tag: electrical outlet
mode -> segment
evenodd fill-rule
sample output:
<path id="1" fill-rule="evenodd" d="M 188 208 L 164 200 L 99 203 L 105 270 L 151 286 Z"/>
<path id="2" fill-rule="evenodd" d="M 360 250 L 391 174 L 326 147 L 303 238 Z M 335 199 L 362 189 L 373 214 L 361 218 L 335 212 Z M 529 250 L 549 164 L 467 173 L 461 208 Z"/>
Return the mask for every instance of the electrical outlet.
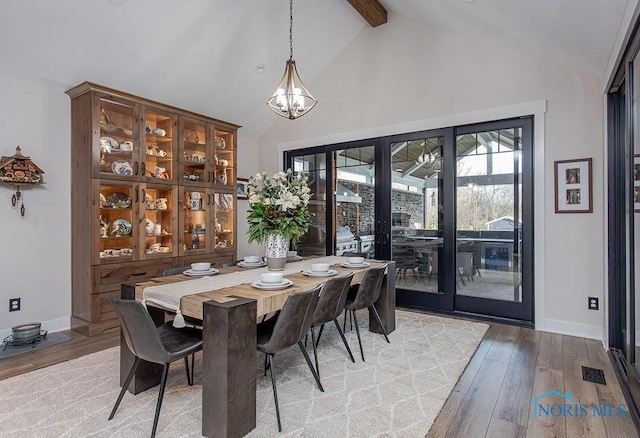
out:
<path id="1" fill-rule="evenodd" d="M 596 297 L 588 297 L 588 309 L 591 310 L 599 310 L 599 299 Z"/>
<path id="2" fill-rule="evenodd" d="M 9 312 L 18 311 L 21 309 L 21 298 L 10 298 L 9 301 Z"/>

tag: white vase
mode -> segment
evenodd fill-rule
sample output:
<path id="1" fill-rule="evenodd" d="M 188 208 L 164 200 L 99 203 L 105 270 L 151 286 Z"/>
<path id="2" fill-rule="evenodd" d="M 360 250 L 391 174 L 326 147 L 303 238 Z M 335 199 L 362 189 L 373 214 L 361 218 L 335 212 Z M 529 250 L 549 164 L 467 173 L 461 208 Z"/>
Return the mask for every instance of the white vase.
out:
<path id="1" fill-rule="evenodd" d="M 286 263 L 287 253 L 289 246 L 289 241 L 284 236 L 277 234 L 268 234 L 265 240 L 265 254 L 267 258 L 267 264 L 268 270 L 279 271 L 284 270 Z"/>

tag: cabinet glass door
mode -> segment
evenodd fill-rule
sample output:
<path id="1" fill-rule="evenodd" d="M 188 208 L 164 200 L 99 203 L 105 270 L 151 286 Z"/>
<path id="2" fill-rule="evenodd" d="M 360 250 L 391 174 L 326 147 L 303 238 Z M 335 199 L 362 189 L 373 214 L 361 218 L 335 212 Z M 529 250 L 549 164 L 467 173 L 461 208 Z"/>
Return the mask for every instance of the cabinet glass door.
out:
<path id="1" fill-rule="evenodd" d="M 99 214 L 97 219 L 96 235 L 100 263 L 116 261 L 131 260 L 134 254 L 134 239 L 137 231 L 134 226 L 137 216 L 134 209 L 135 202 L 134 195 L 134 189 L 129 185 L 121 185 L 102 183 L 99 187 Z"/>
<path id="2" fill-rule="evenodd" d="M 178 208 L 182 210 L 181 230 L 182 234 L 180 241 L 181 245 L 180 251 L 180 255 L 194 254 L 203 253 L 208 250 L 207 239 L 207 231 L 211 198 L 205 189 L 182 187 L 180 196 L 181 204 Z"/>
<path id="3" fill-rule="evenodd" d="M 144 127 L 142 134 L 144 149 L 142 153 L 144 154 L 142 169 L 145 179 L 162 180 L 174 180 L 176 168 L 175 151 L 174 131 L 176 122 L 171 114 L 156 109 L 145 108 L 143 114 Z"/>
<path id="4" fill-rule="evenodd" d="M 215 171 L 214 172 L 215 176 L 214 185 L 222 187 L 235 187 L 235 170 L 234 155 L 235 141 L 232 133 L 219 129 L 215 129 L 215 135 L 213 139 Z"/>
<path id="5" fill-rule="evenodd" d="M 134 105 L 120 100 L 102 97 L 98 99 L 99 111 L 99 122 L 100 136 L 98 144 L 99 150 L 99 173 L 95 176 L 119 176 L 130 179 L 135 176 L 138 170 L 138 163 L 135 157 L 136 145 L 134 139 Z"/>
<path id="6" fill-rule="evenodd" d="M 144 253 L 142 258 L 146 259 L 150 259 L 158 257 L 170 257 L 177 254 L 177 236 L 175 232 L 177 228 L 177 216 L 175 215 L 177 204 L 177 193 L 176 189 L 170 186 L 154 186 L 148 185 L 141 190 L 143 202 L 141 202 L 141 210 L 142 226 L 141 233 L 144 237 L 144 243 L 141 248 Z"/>
<path id="7" fill-rule="evenodd" d="M 205 123 L 194 120 L 183 118 L 180 124 L 180 132 L 181 156 L 179 157 L 180 163 L 180 175 L 179 179 L 182 179 L 182 183 L 186 185 L 197 185 L 201 186 L 212 183 L 213 175 L 213 171 L 209 170 L 211 159 L 207 142 L 207 127 Z"/>
<path id="8" fill-rule="evenodd" d="M 235 249 L 235 195 L 232 193 L 213 193 L 214 203 L 214 217 L 215 239 L 214 243 L 216 252 L 224 251 L 226 249 Z"/>

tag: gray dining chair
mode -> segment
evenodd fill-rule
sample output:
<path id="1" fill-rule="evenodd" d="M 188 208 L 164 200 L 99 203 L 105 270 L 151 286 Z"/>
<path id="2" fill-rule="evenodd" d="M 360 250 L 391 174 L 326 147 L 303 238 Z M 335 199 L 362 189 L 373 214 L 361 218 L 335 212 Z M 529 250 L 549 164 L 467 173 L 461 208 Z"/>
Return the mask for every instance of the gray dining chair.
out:
<path id="1" fill-rule="evenodd" d="M 257 350 L 265 354 L 265 376 L 268 368 L 270 371 L 277 418 L 278 430 L 282 430 L 277 393 L 274 358 L 275 354 L 285 349 L 297 344 L 300 349 L 315 380 L 319 389 L 324 392 L 321 382 L 301 341 L 309 331 L 313 320 L 313 315 L 321 288 L 321 284 L 310 290 L 291 294 L 285 302 L 281 310 L 271 318 L 257 325 Z"/>
<path id="2" fill-rule="evenodd" d="M 359 286 L 355 297 L 351 298 L 348 297 L 345 306 L 345 315 L 344 324 L 346 327 L 346 314 L 349 313 L 352 315 L 357 335 L 362 360 L 365 361 L 360 333 L 356 315 L 356 311 L 363 309 L 368 309 L 373 314 L 383 331 L 384 336 L 387 342 L 390 343 L 386 330 L 376 309 L 374 303 L 378 300 L 386 266 L 387 265 L 368 269 L 363 278 Z"/>
<path id="3" fill-rule="evenodd" d="M 133 377 L 136 372 L 141 360 L 163 365 L 163 369 L 156 407 L 151 437 L 155 436 L 170 364 L 176 360 L 184 359 L 188 385 L 193 385 L 194 354 L 202 349 L 202 331 L 195 329 L 187 328 L 177 329 L 169 322 L 157 327 L 141 302 L 134 300 L 122 300 L 110 295 L 109 299 L 120 322 L 123 334 L 127 345 L 135 357 L 134 363 L 129 372 L 108 420 L 113 418 Z M 192 358 L 191 373 L 189 371 L 189 354 Z"/>

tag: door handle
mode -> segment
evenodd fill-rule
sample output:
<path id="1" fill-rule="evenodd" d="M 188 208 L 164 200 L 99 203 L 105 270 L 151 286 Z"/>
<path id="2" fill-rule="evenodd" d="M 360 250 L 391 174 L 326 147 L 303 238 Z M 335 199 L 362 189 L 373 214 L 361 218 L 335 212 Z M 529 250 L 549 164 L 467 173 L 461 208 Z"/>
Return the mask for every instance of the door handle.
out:
<path id="1" fill-rule="evenodd" d="M 387 245 L 389 243 L 390 237 L 388 233 L 382 233 L 383 239 L 382 245 Z"/>
<path id="2" fill-rule="evenodd" d="M 139 188 L 137 187 L 134 188 L 135 198 L 135 202 L 138 203 L 139 201 Z"/>
<path id="3" fill-rule="evenodd" d="M 135 166 L 135 175 L 138 175 L 139 171 L 139 164 L 136 160 L 134 163 L 135 164 L 134 168 Z"/>

